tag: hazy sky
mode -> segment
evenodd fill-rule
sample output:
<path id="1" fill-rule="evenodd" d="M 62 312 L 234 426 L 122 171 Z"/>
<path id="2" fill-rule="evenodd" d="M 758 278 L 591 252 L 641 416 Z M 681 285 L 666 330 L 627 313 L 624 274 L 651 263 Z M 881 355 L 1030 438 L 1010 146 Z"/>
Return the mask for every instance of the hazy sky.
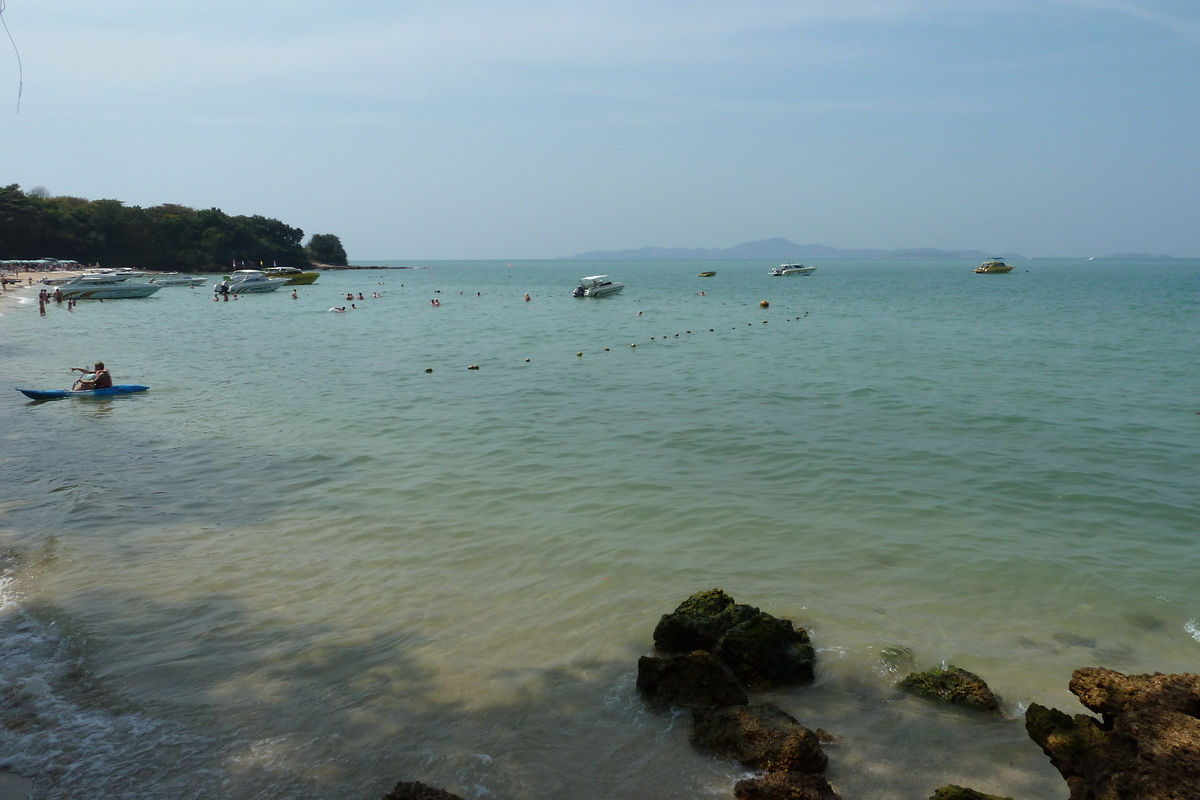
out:
<path id="1" fill-rule="evenodd" d="M 659 246 L 722 247 L 773 236 L 840 247 L 974 248 L 1039 256 L 1099 255 L 1131 251 L 1200 256 L 1200 3 L 1196 0 L 839 0 L 775 2 L 550 2 L 227 0 L 8 0 L 4 15 L 24 62 L 24 94 L 17 114 L 17 57 L 0 37 L 0 181 L 88 198 L 115 198 L 143 206 L 167 202 L 275 217 L 311 233 L 338 233 L 352 258 L 548 258 L 590 250 Z"/>

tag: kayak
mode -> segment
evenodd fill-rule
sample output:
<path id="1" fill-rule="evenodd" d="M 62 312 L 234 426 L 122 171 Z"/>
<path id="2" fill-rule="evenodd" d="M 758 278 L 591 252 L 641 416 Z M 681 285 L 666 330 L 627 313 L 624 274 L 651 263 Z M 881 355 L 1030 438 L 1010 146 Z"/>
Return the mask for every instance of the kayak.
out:
<path id="1" fill-rule="evenodd" d="M 116 385 L 109 388 L 73 391 L 69 390 L 48 390 L 16 389 L 33 400 L 43 400 L 73 397 L 102 397 L 147 391 L 149 387 L 142 385 Z"/>

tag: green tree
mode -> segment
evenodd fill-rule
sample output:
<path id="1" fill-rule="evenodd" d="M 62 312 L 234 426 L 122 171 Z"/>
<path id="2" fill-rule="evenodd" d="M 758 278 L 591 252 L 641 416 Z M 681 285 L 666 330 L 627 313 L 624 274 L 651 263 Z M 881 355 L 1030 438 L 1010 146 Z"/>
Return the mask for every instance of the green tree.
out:
<path id="1" fill-rule="evenodd" d="M 314 234 L 310 239 L 306 247 L 310 260 L 317 262 L 337 266 L 347 266 L 347 256 L 338 236 L 331 234 Z"/>

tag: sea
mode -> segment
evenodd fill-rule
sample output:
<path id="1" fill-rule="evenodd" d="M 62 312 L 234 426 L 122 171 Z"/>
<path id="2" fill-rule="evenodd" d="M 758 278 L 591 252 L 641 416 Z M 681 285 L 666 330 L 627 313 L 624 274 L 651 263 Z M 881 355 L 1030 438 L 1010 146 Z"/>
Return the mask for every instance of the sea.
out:
<path id="1" fill-rule="evenodd" d="M 1200 671 L 1200 260 L 1026 260 L 1007 275 L 976 275 L 966 260 L 818 261 L 811 276 L 769 277 L 770 261 L 620 261 L 377 262 L 381 268 L 324 272 L 316 284 L 217 303 L 211 286 L 165 288 L 147 300 L 82 301 L 74 310 L 5 293 L 0 329 L 0 767 L 34 778 L 33 798 L 376 800 L 400 781 L 421 781 L 473 800 L 727 798 L 748 769 L 695 751 L 687 714 L 649 711 L 635 688 L 637 659 L 652 652 L 654 624 L 692 593 L 715 588 L 807 629 L 818 652 L 815 683 L 754 695 L 831 734 L 827 778 L 844 799 L 914 800 L 952 783 L 1003 796 L 1065 800 L 1068 788 L 1023 728 L 1030 702 L 1085 712 L 1066 687 L 1074 669 L 1096 665 L 1131 673 Z M 1002 718 L 908 697 L 893 686 L 907 672 L 945 664 L 979 673 L 1003 699 Z M 140 396 L 31 402 L 13 388 L 68 388 L 73 368 L 104 360 L 117 382 L 149 385 Z M 627 285 L 616 297 L 572 298 L 580 276 L 605 273 Z"/>

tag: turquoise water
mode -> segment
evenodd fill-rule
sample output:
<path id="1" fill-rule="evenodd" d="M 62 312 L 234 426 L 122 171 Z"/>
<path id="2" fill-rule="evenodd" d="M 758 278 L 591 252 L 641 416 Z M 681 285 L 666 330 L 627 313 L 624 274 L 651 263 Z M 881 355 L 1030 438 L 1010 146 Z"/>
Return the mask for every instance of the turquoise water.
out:
<path id="1" fill-rule="evenodd" d="M 1098 664 L 1130 672 L 1195 670 L 1200 651 L 1200 415 L 1195 368 L 1200 329 L 1200 262 L 1029 261 L 1009 275 L 974 276 L 972 262 L 826 262 L 810 277 L 768 278 L 768 262 L 434 262 L 429 269 L 325 273 L 314 286 L 215 304 L 208 289 L 165 288 L 151 299 L 82 304 L 74 311 L 8 303 L 1 318 L 0 543 L 9 551 L 0 622 L 0 762 L 39 779 L 34 796 L 373 798 L 400 780 L 422 780 L 471 798 L 727 797 L 743 770 L 695 754 L 683 719 L 645 712 L 633 688 L 636 658 L 650 650 L 654 622 L 691 592 L 714 587 L 810 627 L 821 660 L 816 686 L 771 696 L 808 725 L 832 731 L 829 778 L 843 797 L 914 798 L 952 781 L 1004 796 L 1066 798 L 1066 786 L 1024 733 L 1020 718 L 1029 701 L 1078 709 L 1065 687 L 1073 668 Z M 981 673 L 1004 698 L 1007 720 L 980 719 L 896 695 L 878 652 L 889 644 L 912 647 L 917 668 L 948 662 Z M 108 400 L 28 403 L 11 388 L 67 386 L 67 368 L 105 359 L 118 382 L 149 383 L 150 393 Z M 597 271 L 628 283 L 619 297 L 572 299 L 576 278 Z"/>

